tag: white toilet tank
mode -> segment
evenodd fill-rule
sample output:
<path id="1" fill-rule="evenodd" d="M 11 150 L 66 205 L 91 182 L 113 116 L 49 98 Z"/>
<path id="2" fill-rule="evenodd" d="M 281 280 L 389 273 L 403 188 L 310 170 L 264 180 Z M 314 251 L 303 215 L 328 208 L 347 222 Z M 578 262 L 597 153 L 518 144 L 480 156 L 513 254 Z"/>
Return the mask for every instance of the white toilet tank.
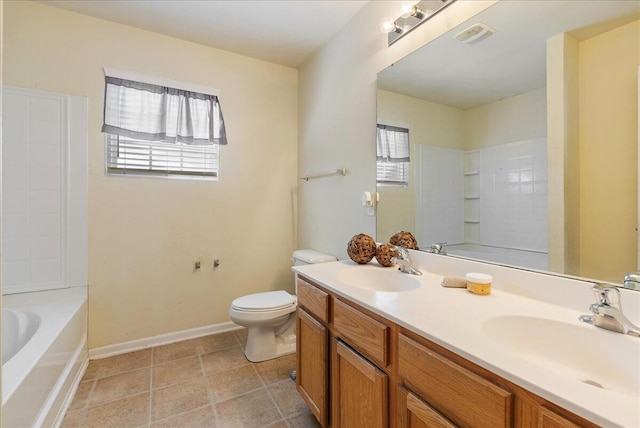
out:
<path id="1" fill-rule="evenodd" d="M 331 255 L 308 249 L 295 250 L 292 256 L 292 261 L 294 266 L 320 263 L 336 261 L 338 259 Z"/>

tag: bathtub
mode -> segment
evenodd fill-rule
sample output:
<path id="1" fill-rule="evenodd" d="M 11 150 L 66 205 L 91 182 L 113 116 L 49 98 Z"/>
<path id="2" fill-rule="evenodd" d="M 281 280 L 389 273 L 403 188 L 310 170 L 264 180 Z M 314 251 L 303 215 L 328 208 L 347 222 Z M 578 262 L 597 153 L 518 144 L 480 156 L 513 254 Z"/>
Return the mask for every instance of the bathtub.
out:
<path id="1" fill-rule="evenodd" d="M 87 326 L 87 287 L 74 287 L 65 289 L 3 296 L 2 335 L 2 427 L 47 427 L 59 425 L 88 361 L 86 338 Z"/>

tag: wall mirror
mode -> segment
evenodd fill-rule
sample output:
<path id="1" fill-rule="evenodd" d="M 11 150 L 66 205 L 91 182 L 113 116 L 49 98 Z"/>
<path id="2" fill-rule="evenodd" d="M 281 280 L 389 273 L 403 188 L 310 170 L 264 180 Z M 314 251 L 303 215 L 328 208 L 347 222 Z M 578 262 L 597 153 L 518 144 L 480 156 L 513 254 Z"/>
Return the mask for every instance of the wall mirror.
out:
<path id="1" fill-rule="evenodd" d="M 413 231 L 423 251 L 433 243 L 446 242 L 445 251 L 451 255 L 622 284 L 625 273 L 638 270 L 638 88 L 640 57 L 640 1 L 575 1 L 500 1 L 478 15 L 378 73 L 377 119 L 380 139 L 395 129 L 409 129 L 410 153 L 405 184 L 390 184 L 381 177 L 386 167 L 399 160 L 378 156 L 377 240 L 384 243 L 399 230 Z"/>

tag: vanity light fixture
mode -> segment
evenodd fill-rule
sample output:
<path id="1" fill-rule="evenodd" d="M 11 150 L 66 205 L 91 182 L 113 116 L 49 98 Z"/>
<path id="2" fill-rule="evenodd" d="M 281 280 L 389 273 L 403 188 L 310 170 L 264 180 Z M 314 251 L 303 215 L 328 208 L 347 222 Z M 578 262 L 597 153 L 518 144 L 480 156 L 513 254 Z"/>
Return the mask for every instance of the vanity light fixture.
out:
<path id="1" fill-rule="evenodd" d="M 455 1 L 456 0 L 427 0 L 415 1 L 410 1 L 404 2 L 400 10 L 399 17 L 395 20 L 391 17 L 386 17 L 381 20 L 380 25 L 381 32 L 388 34 L 388 44 L 389 46 L 399 39 Z"/>
<path id="2" fill-rule="evenodd" d="M 418 7 L 416 3 L 412 2 L 410 3 L 406 3 L 401 7 L 400 12 L 400 16 L 405 19 L 411 16 L 416 18 L 421 19 L 425 17 L 425 12 Z"/>
<path id="3" fill-rule="evenodd" d="M 387 16 L 383 18 L 380 22 L 380 28 L 381 32 L 386 33 L 388 33 L 395 32 L 399 34 L 402 34 L 403 30 L 396 24 L 392 17 Z"/>

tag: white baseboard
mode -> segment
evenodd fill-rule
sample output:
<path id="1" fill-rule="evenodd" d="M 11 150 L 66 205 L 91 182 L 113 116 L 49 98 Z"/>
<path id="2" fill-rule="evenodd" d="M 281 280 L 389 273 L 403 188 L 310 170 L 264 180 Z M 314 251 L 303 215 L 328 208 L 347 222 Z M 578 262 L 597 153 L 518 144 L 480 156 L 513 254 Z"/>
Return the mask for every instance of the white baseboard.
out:
<path id="1" fill-rule="evenodd" d="M 243 328 L 232 322 L 227 322 L 164 334 L 106 346 L 95 348 L 89 350 L 89 359 L 91 360 L 104 358 L 112 356 L 176 342 L 200 337 L 208 335 L 215 334 L 237 330 Z"/>

